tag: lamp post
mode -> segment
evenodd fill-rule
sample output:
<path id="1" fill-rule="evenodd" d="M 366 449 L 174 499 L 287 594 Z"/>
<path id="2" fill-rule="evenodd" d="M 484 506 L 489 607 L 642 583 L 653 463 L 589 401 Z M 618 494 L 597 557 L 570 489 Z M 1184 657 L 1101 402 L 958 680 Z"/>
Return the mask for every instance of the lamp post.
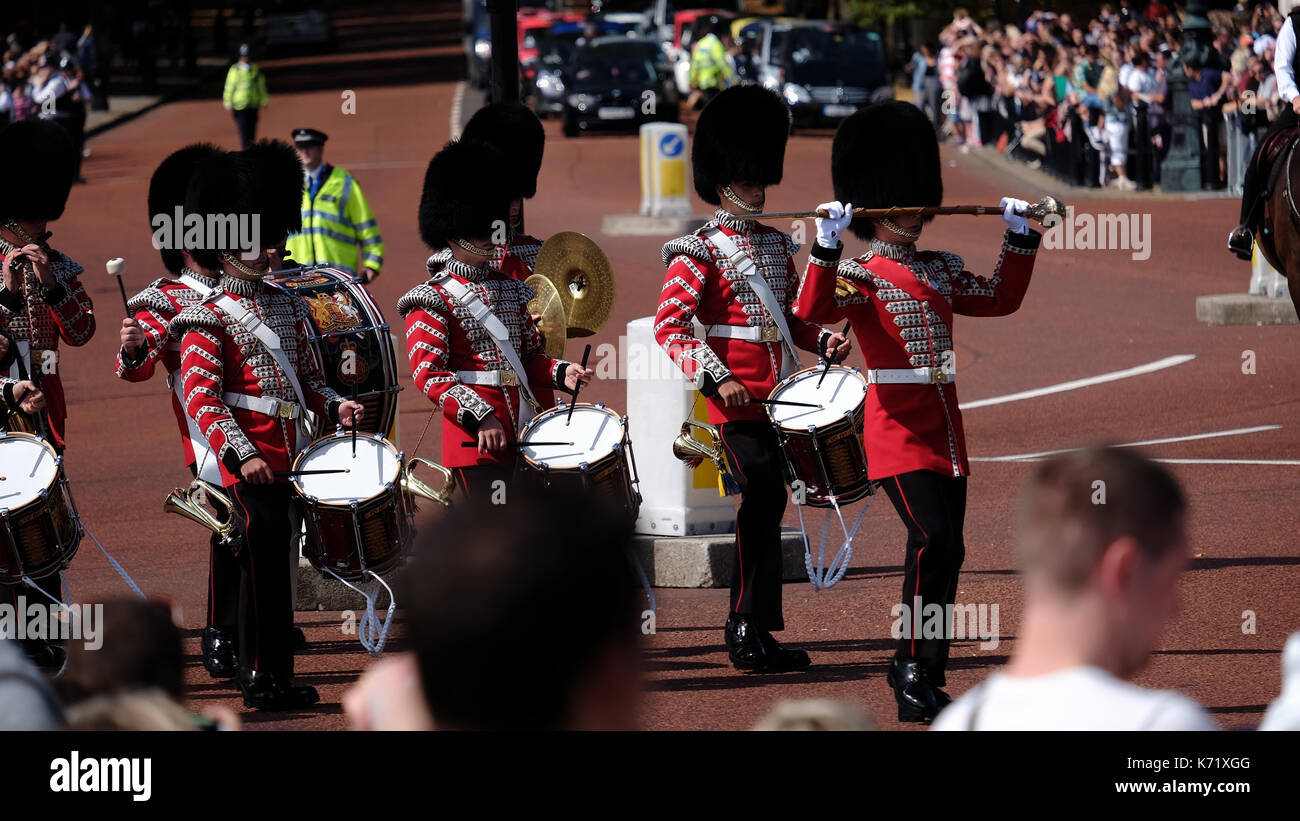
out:
<path id="1" fill-rule="evenodd" d="M 518 102 L 520 89 L 517 30 L 517 13 L 520 0 L 486 0 L 486 9 L 489 15 L 490 25 L 491 60 L 490 102 Z"/>
<path id="2" fill-rule="evenodd" d="M 1202 188 L 1199 124 L 1199 117 L 1191 110 L 1187 76 L 1183 68 L 1188 61 L 1194 59 L 1204 66 L 1208 61 L 1211 39 L 1211 24 L 1206 15 L 1206 0 L 1188 0 L 1187 15 L 1183 23 L 1183 41 L 1180 50 L 1169 64 L 1167 81 L 1171 115 L 1170 149 L 1161 167 L 1161 186 L 1164 191 L 1196 191 Z"/>

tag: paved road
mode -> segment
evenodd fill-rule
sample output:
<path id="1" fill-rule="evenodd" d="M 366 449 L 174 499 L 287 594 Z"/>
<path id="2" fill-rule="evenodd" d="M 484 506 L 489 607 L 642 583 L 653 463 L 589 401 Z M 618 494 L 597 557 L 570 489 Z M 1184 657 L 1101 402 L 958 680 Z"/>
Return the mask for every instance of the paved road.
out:
<path id="1" fill-rule="evenodd" d="M 1293 366 L 1299 331 L 1294 327 L 1209 328 L 1194 320 L 1196 295 L 1245 289 L 1248 272 L 1221 248 L 1236 207 L 1231 201 L 1148 201 L 1090 199 L 1080 205 L 1091 211 L 1150 214 L 1150 257 L 1123 251 L 1045 250 L 1022 310 L 1007 319 L 962 319 L 956 334 L 962 400 L 967 403 L 1127 369 L 1178 355 L 1194 356 L 1186 363 L 1102 385 L 969 409 L 964 416 L 972 455 L 983 459 L 1072 447 L 1095 441 L 1137 442 L 1270 426 L 1262 431 L 1154 445 L 1147 450 L 1161 457 L 1276 460 L 1300 458 L 1300 374 Z M 90 140 L 94 151 L 52 243 L 84 264 L 101 327 L 88 347 L 67 351 L 61 364 L 70 400 L 68 469 L 86 522 L 150 594 L 172 600 L 187 628 L 192 699 L 240 705 L 232 690 L 208 680 L 197 663 L 197 636 L 203 622 L 206 543 L 196 527 L 161 512 L 163 492 L 186 481 L 163 384 L 122 384 L 111 373 L 121 306 L 102 261 L 122 255 L 134 290 L 144 286 L 160 269 L 145 226 L 147 177 L 165 153 L 196 139 L 237 147 L 234 125 L 216 102 L 181 102 L 163 107 Z M 657 632 L 648 642 L 644 726 L 663 729 L 735 729 L 750 726 L 777 698 L 823 696 L 859 701 L 886 728 L 897 727 L 884 672 L 890 653 L 890 610 L 900 586 L 903 528 L 883 498 L 867 514 L 848 577 L 830 592 L 813 593 L 805 582 L 785 585 L 787 641 L 809 648 L 816 665 L 805 673 L 760 678 L 731 671 L 720 645 L 727 593 L 721 590 L 660 590 Z M 1140 682 L 1183 689 L 1211 708 L 1225 726 L 1254 721 L 1279 688 L 1280 647 L 1300 621 L 1293 499 L 1300 498 L 1300 470 L 1295 465 L 1174 464 L 1192 499 L 1196 560 L 1182 582 L 1183 610 Z M 355 115 L 342 115 L 338 91 L 278 95 L 262 116 L 262 133 L 281 137 L 308 124 L 330 133 L 329 159 L 358 175 L 381 225 L 387 248 L 387 268 L 372 292 L 394 321 L 396 298 L 422 277 L 426 250 L 418 239 L 416 212 L 424 166 L 448 137 L 453 84 L 358 89 Z M 604 246 L 618 274 L 618 304 L 614 319 L 592 343 L 616 343 L 626 321 L 654 312 L 662 277 L 658 238 L 602 237 L 603 215 L 635 212 L 639 201 L 636 138 L 594 135 L 568 141 L 548 122 L 549 141 L 537 198 L 528 207 L 528 228 L 541 237 L 563 230 L 581 230 Z M 953 650 L 949 689 L 960 694 L 1005 660 L 1020 627 L 1019 588 L 1010 546 L 1014 492 L 1029 470 L 1028 462 L 976 462 L 967 523 L 967 560 L 958 602 L 998 604 L 1001 642 L 995 649 L 961 641 Z M 340 633 L 338 613 L 299 614 L 313 645 L 299 657 L 299 673 L 322 690 L 323 705 L 296 715 L 247 715 L 251 727 L 342 728 L 339 696 L 369 661 L 354 638 Z M 830 198 L 828 134 L 800 135 L 789 144 L 785 182 L 768 195 L 773 210 L 805 208 Z M 992 218 L 951 217 L 928 226 L 921 244 L 960 253 L 974 271 L 988 270 L 996 258 L 1001 222 Z M 1044 192 L 1017 190 L 972 158 L 945 151 L 946 201 L 994 203 L 1006 192 L 1034 200 Z M 93 546 L 85 545 L 69 573 L 75 598 L 94 601 L 128 592 Z M 403 443 L 409 450 L 429 414 L 425 403 L 409 389 L 401 399 Z M 589 398 L 624 407 L 624 383 L 611 379 L 592 388 Z M 1257 634 L 1242 634 L 1243 611 L 1257 615 Z M 437 458 L 437 436 L 428 437 L 420 454 Z M 1242 373 L 1246 351 L 1254 351 L 1255 374 Z M 563 625 L 544 626 L 561 642 Z"/>

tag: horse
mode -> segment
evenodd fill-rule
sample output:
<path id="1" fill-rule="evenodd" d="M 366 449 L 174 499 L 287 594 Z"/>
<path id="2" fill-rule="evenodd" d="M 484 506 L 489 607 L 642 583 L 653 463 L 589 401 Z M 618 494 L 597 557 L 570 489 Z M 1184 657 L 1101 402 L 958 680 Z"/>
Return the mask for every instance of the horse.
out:
<path id="1" fill-rule="evenodd" d="M 1300 130 L 1286 129 L 1265 139 L 1276 139 L 1281 150 L 1280 155 L 1269 150 L 1269 145 L 1262 145 L 1258 156 L 1266 157 L 1271 153 L 1277 158 L 1271 162 L 1265 162 L 1260 169 L 1261 178 L 1268 180 L 1263 207 L 1263 212 L 1256 235 L 1258 248 L 1270 265 L 1286 277 L 1292 303 L 1300 313 L 1300 198 L 1300 161 L 1296 160 L 1297 146 L 1300 141 Z"/>

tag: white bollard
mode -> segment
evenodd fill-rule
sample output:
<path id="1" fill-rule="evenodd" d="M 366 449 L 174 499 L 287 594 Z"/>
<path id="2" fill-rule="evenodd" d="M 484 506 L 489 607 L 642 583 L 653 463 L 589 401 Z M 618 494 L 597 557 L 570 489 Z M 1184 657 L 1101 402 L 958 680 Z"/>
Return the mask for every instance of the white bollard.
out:
<path id="1" fill-rule="evenodd" d="M 1252 252 L 1251 268 L 1252 272 L 1248 294 L 1253 295 L 1260 295 L 1280 299 L 1289 299 L 1289 287 L 1285 276 L 1273 268 L 1260 251 L 1258 245 L 1255 245 Z"/>
<path id="2" fill-rule="evenodd" d="M 642 195 L 640 211 L 642 216 L 661 217 L 682 217 L 691 215 L 690 186 L 688 167 L 688 140 L 686 127 L 678 123 L 652 122 L 640 126 L 640 176 Z"/>
<path id="3" fill-rule="evenodd" d="M 734 526 L 735 513 L 732 498 L 719 496 L 717 470 L 707 459 L 694 471 L 672 455 L 672 445 L 687 418 L 707 423 L 707 411 L 703 398 L 653 338 L 653 316 L 630 321 L 621 354 L 624 360 L 620 363 L 627 378 L 627 411 L 639 478 L 642 501 L 635 529 L 636 533 L 661 536 L 690 536 L 729 532 Z"/>

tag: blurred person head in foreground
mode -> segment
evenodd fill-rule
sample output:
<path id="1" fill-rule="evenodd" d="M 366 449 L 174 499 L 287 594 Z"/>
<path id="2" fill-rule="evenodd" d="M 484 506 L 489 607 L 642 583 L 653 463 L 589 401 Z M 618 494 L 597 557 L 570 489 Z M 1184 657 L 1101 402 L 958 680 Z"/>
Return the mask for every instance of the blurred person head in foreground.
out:
<path id="1" fill-rule="evenodd" d="M 1005 672 L 996 673 L 949 706 L 932 725 L 937 730 L 989 729 L 1112 730 L 1208 730 L 1216 728 L 1203 708 L 1179 692 L 1149 690 L 1127 682 L 1144 667 L 1164 627 L 1178 612 L 1177 582 L 1188 561 L 1187 506 L 1179 484 L 1164 468 L 1129 448 L 1094 447 L 1050 458 L 1037 466 L 1021 493 L 1015 542 L 1025 595 L 1021 632 Z"/>
<path id="2" fill-rule="evenodd" d="M 504 730 L 633 730 L 640 693 L 638 591 L 630 562 L 630 529 L 624 517 L 612 516 L 599 498 L 551 491 L 538 492 L 516 482 L 502 505 L 476 498 L 457 504 L 417 541 L 414 558 L 405 579 L 412 642 L 429 711 L 439 729 Z"/>
<path id="3" fill-rule="evenodd" d="M 68 664 L 65 673 L 55 682 L 67 705 L 98 696 L 137 690 L 156 689 L 175 699 L 181 698 L 184 660 L 181 632 L 173 621 L 170 606 L 158 601 L 133 599 L 122 599 L 104 602 L 100 635 L 102 645 L 90 649 L 81 642 L 68 642 Z"/>
<path id="4" fill-rule="evenodd" d="M 871 718 L 861 707 L 848 702 L 830 699 L 806 699 L 800 700 L 782 699 L 752 728 L 756 731 L 871 731 L 877 729 Z"/>
<path id="5" fill-rule="evenodd" d="M 1300 632 L 1295 632 L 1289 638 L 1282 653 L 1282 689 L 1278 698 L 1271 703 L 1259 728 L 1266 731 L 1285 730 L 1295 731 L 1300 730 Z"/>

